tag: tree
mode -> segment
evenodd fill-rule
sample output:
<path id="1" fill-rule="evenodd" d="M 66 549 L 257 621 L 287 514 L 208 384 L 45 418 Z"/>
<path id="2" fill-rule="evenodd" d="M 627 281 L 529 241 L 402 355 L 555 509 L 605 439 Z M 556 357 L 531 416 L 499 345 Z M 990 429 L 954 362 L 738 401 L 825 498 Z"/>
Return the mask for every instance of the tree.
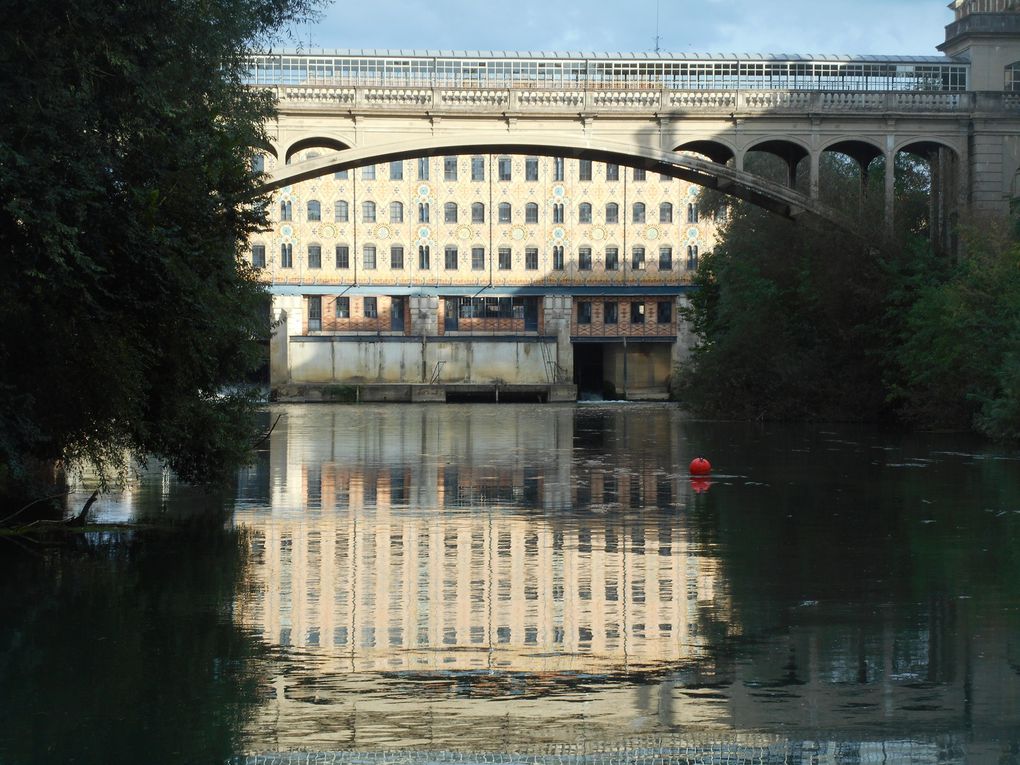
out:
<path id="1" fill-rule="evenodd" d="M 259 178 L 249 170 L 252 148 L 266 142 L 263 125 L 273 114 L 272 96 L 244 85 L 246 51 L 267 44 L 289 24 L 310 15 L 317 0 L 179 0 L 172 1 L 58 0 L 42 3 L 0 0 L 4 21 L 0 34 L 0 351 L 0 495 L 28 478 L 33 465 L 84 459 L 107 471 L 123 464 L 127 455 L 155 455 L 186 478 L 208 480 L 244 456 L 255 406 L 249 395 L 222 393 L 260 361 L 262 340 L 268 331 L 266 294 L 238 257 L 251 233 L 266 227 L 265 202 L 255 194 Z"/>
<path id="2" fill-rule="evenodd" d="M 747 418 L 869 420 L 887 410 L 885 351 L 888 346 L 888 293 L 895 287 L 899 253 L 908 251 L 913 231 L 925 231 L 927 205 L 915 202 L 924 196 L 928 178 L 916 163 L 904 157 L 897 169 L 902 243 L 880 254 L 881 234 L 834 237 L 831 231 L 796 224 L 745 203 L 735 204 L 714 252 L 704 257 L 696 277 L 697 290 L 687 315 L 698 341 L 691 364 L 679 371 L 677 396 L 702 413 Z M 840 189 L 835 197 L 845 199 L 847 215 L 857 216 L 859 178 L 855 164 L 826 154 L 822 167 L 822 189 Z M 864 220 L 881 220 L 881 167 L 872 176 Z M 761 175 L 780 177 L 787 171 L 754 157 L 747 168 Z M 703 193 L 701 205 L 710 214 L 724 201 L 716 193 Z"/>

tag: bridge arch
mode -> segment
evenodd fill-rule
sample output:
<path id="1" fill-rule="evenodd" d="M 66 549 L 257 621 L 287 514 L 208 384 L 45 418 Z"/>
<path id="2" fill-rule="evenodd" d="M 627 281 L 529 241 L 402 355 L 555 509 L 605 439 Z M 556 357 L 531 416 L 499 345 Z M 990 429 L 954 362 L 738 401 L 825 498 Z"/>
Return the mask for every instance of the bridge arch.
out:
<path id="1" fill-rule="evenodd" d="M 725 165 L 730 160 L 735 160 L 736 150 L 729 144 L 717 139 L 697 140 L 688 141 L 675 147 L 672 151 L 679 152 L 691 152 L 703 155 L 718 164 Z"/>
<path id="2" fill-rule="evenodd" d="M 788 187 L 744 171 L 644 144 L 591 139 L 582 135 L 527 133 L 518 135 L 499 132 L 462 135 L 420 137 L 374 146 L 338 149 L 334 154 L 277 167 L 269 176 L 260 191 L 270 191 L 341 170 L 405 159 L 456 154 L 483 154 L 504 153 L 558 156 L 598 161 L 645 169 L 674 177 L 739 198 L 786 217 L 795 218 L 805 215 L 822 219 L 847 231 L 853 231 L 854 227 L 848 219 L 819 201 Z M 289 156 L 302 141 L 292 144 Z M 313 144 L 305 143 L 303 148 L 310 148 Z"/>
<path id="3" fill-rule="evenodd" d="M 327 149 L 335 151 L 342 151 L 351 148 L 352 144 L 340 140 L 336 138 L 321 136 L 313 136 L 300 139 L 290 144 L 284 155 L 285 164 L 289 164 L 294 156 L 299 152 L 307 149 L 318 148 Z"/>

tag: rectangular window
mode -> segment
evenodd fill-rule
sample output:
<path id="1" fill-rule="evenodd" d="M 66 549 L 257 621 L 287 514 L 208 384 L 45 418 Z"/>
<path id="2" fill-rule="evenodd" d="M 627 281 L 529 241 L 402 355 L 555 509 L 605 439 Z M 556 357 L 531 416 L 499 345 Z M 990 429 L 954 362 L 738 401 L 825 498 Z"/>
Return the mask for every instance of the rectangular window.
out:
<path id="1" fill-rule="evenodd" d="M 634 247 L 632 251 L 632 270 L 644 270 L 645 266 L 645 247 Z"/>
<path id="2" fill-rule="evenodd" d="M 618 324 L 619 308 L 617 301 L 608 301 L 603 303 L 603 320 L 605 325 L 614 325 Z"/>
<path id="3" fill-rule="evenodd" d="M 445 259 L 445 266 L 446 270 L 457 270 L 458 266 L 458 249 L 454 246 L 447 246 L 444 251 Z"/>
<path id="4" fill-rule="evenodd" d="M 418 159 L 418 180 L 429 180 L 429 157 L 423 157 Z"/>
<path id="5" fill-rule="evenodd" d="M 458 223 L 458 205 L 454 202 L 449 202 L 444 204 L 444 222 L 449 224 L 450 223 Z"/>
<path id="6" fill-rule="evenodd" d="M 606 164 L 606 181 L 619 181 L 620 175 L 620 166 L 617 164 Z"/>
<path id="7" fill-rule="evenodd" d="M 509 248 L 499 248 L 498 253 L 498 270 L 511 270 L 512 254 L 512 250 Z"/>
<path id="8" fill-rule="evenodd" d="M 345 169 L 346 170 L 339 170 L 334 173 L 334 180 L 347 180 L 349 176 L 349 171 Z"/>
<path id="9" fill-rule="evenodd" d="M 350 298 L 345 296 L 341 297 L 337 297 L 335 303 L 336 317 L 339 319 L 350 319 Z"/>
<path id="10" fill-rule="evenodd" d="M 367 270 L 373 270 L 377 268 L 376 257 L 376 247 L 373 245 L 364 245 L 363 250 L 363 267 Z"/>
<path id="11" fill-rule="evenodd" d="M 643 168 L 634 168 L 633 173 L 633 181 L 646 181 L 646 170 Z"/>
<path id="12" fill-rule="evenodd" d="M 485 208 L 483 203 L 473 203 L 471 207 L 471 219 L 472 223 L 485 223 Z"/>
<path id="13" fill-rule="evenodd" d="M 365 318 L 378 318 L 377 297 L 363 297 L 363 313 Z"/>
<path id="14" fill-rule="evenodd" d="M 265 245 L 254 245 L 252 248 L 252 265 L 256 268 L 265 268 L 266 262 Z"/>
<path id="15" fill-rule="evenodd" d="M 448 156 L 444 158 L 444 181 L 457 181 L 458 177 L 458 158 L 455 156 Z"/>
<path id="16" fill-rule="evenodd" d="M 335 250 L 335 267 L 338 269 L 349 269 L 350 265 L 349 249 L 349 245 L 336 245 Z"/>
<path id="17" fill-rule="evenodd" d="M 592 160 L 579 160 L 579 181 L 592 181 Z"/>
<path id="18" fill-rule="evenodd" d="M 362 180 L 376 180 L 376 165 L 369 165 L 362 168 Z"/>
<path id="19" fill-rule="evenodd" d="M 344 200 L 337 200 L 334 207 L 335 221 L 345 223 L 349 221 L 349 204 Z"/>
<path id="20" fill-rule="evenodd" d="M 512 208 L 510 203 L 500 203 L 498 207 L 498 222 L 503 223 L 512 223 Z"/>
<path id="21" fill-rule="evenodd" d="M 555 157 L 553 161 L 554 163 L 554 181 L 564 181 L 564 158 L 560 157 Z"/>
<path id="22" fill-rule="evenodd" d="M 616 247 L 607 247 L 605 251 L 605 269 L 608 271 L 615 271 L 619 270 L 619 249 Z"/>
<path id="23" fill-rule="evenodd" d="M 308 267 L 311 269 L 320 269 L 322 265 L 321 260 L 321 245 L 308 245 Z"/>
<path id="24" fill-rule="evenodd" d="M 537 224 L 539 219 L 539 209 L 537 204 L 533 203 L 528 203 L 525 208 L 525 223 L 530 224 Z"/>
<path id="25" fill-rule="evenodd" d="M 403 223 L 403 204 L 398 201 L 390 202 L 390 210 L 389 214 L 391 223 Z"/>
<path id="26" fill-rule="evenodd" d="M 563 246 L 555 246 L 553 249 L 553 269 L 559 271 L 564 270 L 564 250 Z"/>
<path id="27" fill-rule="evenodd" d="M 510 157 L 501 157 L 498 161 L 498 181 L 512 181 L 512 165 Z"/>
<path id="28" fill-rule="evenodd" d="M 308 331 L 320 331 L 322 328 L 322 311 L 321 296 L 309 296 L 305 298 L 307 305 Z"/>
<path id="29" fill-rule="evenodd" d="M 657 323 L 662 324 L 669 324 L 672 320 L 672 303 L 669 301 L 657 301 Z"/>
<path id="30" fill-rule="evenodd" d="M 658 267 L 660 271 L 668 271 L 672 270 L 672 247 L 665 246 L 660 248 L 659 253 L 659 262 Z"/>
<path id="31" fill-rule="evenodd" d="M 365 201 L 362 205 L 363 214 L 362 217 L 364 223 L 372 223 L 376 222 L 376 207 L 374 202 L 370 201 Z"/>
<path id="32" fill-rule="evenodd" d="M 525 266 L 526 270 L 538 270 L 538 248 L 526 248 L 525 253 Z"/>
<path id="33" fill-rule="evenodd" d="M 660 173 L 659 178 L 661 182 L 668 182 L 672 180 L 671 176 Z"/>
<path id="34" fill-rule="evenodd" d="M 394 270 L 402 270 L 404 267 L 404 247 L 400 245 L 392 245 L 390 252 L 390 267 Z"/>
<path id="35" fill-rule="evenodd" d="M 643 302 L 631 302 L 630 307 L 630 320 L 631 324 L 643 324 L 645 320 L 645 306 Z"/>
<path id="36" fill-rule="evenodd" d="M 592 251 L 590 247 L 582 247 L 579 249 L 578 260 L 578 264 L 579 270 L 586 271 L 590 271 L 592 268 Z"/>
<path id="37" fill-rule="evenodd" d="M 592 305 L 590 301 L 579 301 L 577 305 L 577 320 L 579 325 L 590 325 L 592 320 Z"/>
<path id="38" fill-rule="evenodd" d="M 404 176 L 403 173 L 403 161 L 394 161 L 390 163 L 389 176 L 391 181 L 402 180 Z"/>
<path id="39" fill-rule="evenodd" d="M 481 182 L 485 180 L 485 157 L 476 156 L 471 158 L 471 180 L 477 182 Z"/>
<path id="40" fill-rule="evenodd" d="M 539 179 L 539 161 L 537 157 L 528 157 L 525 161 L 525 180 L 531 182 L 537 182 Z"/>
<path id="41" fill-rule="evenodd" d="M 293 266 L 292 244 L 281 244 L 281 268 L 292 268 Z"/>
<path id="42" fill-rule="evenodd" d="M 485 269 L 485 250 L 481 247 L 474 247 L 471 251 L 471 264 L 472 270 L 479 271 Z"/>

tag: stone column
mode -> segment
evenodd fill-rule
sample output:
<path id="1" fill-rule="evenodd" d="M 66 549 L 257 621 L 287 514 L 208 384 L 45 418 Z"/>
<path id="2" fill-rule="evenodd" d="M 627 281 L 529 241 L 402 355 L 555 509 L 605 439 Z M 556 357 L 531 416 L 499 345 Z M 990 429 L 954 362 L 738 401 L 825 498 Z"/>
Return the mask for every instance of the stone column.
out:
<path id="1" fill-rule="evenodd" d="M 895 158 L 896 154 L 894 150 L 890 148 L 884 152 L 886 166 L 885 173 L 884 223 L 886 235 L 891 237 L 894 231 L 895 199 Z M 893 139 L 890 137 L 890 145 Z"/>
<path id="2" fill-rule="evenodd" d="M 555 361 L 558 365 L 557 374 L 553 381 L 569 383 L 573 378 L 573 351 L 570 334 L 572 311 L 572 298 L 568 295 L 547 295 L 543 297 L 544 326 L 546 335 L 555 335 L 557 340 Z"/>
<path id="3" fill-rule="evenodd" d="M 819 179 L 820 173 L 820 152 L 814 151 L 809 154 L 810 168 L 810 189 L 809 194 L 812 199 L 819 199 L 820 193 L 820 183 Z"/>
<path id="4" fill-rule="evenodd" d="M 270 342 L 270 384 L 271 390 L 291 382 L 289 338 L 303 332 L 304 302 L 302 296 L 283 295 L 273 295 L 271 317 L 273 324 Z"/>

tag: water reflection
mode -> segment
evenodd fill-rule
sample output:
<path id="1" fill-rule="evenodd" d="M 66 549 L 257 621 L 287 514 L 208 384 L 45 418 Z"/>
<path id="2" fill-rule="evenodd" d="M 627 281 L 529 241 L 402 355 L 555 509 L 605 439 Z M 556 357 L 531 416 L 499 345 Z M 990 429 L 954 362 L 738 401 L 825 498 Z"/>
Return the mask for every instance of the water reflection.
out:
<path id="1" fill-rule="evenodd" d="M 984 604 L 966 600 L 946 581 L 948 553 L 963 548 L 976 555 L 987 527 L 973 524 L 974 455 L 930 457 L 938 444 L 892 446 L 878 433 L 825 434 L 692 424 L 671 408 L 406 407 L 288 407 L 261 462 L 243 477 L 236 519 L 254 534 L 252 582 L 236 604 L 242 619 L 280 653 L 271 697 L 250 730 L 250 750 L 423 748 L 432 750 L 590 752 L 621 745 L 666 749 L 702 739 L 757 747 L 824 734 L 858 758 L 878 739 L 881 751 L 907 751 L 918 763 L 1009 756 L 1020 720 L 1015 590 L 984 586 Z M 689 481 L 684 467 L 706 444 L 720 464 L 745 465 L 746 475 L 716 475 L 711 493 Z M 904 464 L 941 464 L 970 476 L 960 487 L 889 472 Z M 956 517 L 956 526 L 933 533 L 925 515 Z M 953 571 L 956 587 L 975 578 L 972 560 Z M 939 507 L 913 502 L 916 493 L 935 496 Z M 1014 560 L 997 568 L 999 574 L 1018 571 Z M 878 464 L 882 476 L 859 481 Z"/>

